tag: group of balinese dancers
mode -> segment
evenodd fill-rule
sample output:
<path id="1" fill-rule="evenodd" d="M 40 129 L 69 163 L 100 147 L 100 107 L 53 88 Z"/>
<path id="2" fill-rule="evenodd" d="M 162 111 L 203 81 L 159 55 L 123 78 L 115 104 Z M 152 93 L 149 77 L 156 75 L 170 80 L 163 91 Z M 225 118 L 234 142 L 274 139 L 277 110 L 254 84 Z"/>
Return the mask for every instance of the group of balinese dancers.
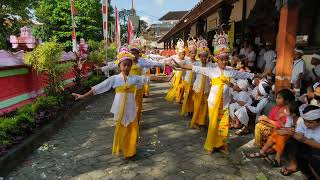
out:
<path id="1" fill-rule="evenodd" d="M 136 151 L 139 133 L 139 124 L 141 117 L 144 91 L 148 91 L 149 78 L 144 75 L 144 69 L 159 67 L 170 66 L 175 70 L 171 82 L 171 86 L 165 98 L 170 102 L 176 101 L 182 105 L 180 114 L 183 116 L 192 115 L 190 126 L 192 128 L 201 128 L 208 125 L 207 135 L 204 146 L 204 149 L 210 153 L 218 151 L 228 154 L 228 140 L 230 127 L 238 128 L 243 124 L 243 128 L 236 132 L 240 135 L 248 130 L 249 118 L 251 114 L 255 114 L 257 119 L 262 109 L 268 101 L 268 95 L 271 90 L 271 88 L 261 75 L 247 72 L 240 72 L 229 66 L 231 49 L 230 49 L 227 35 L 223 32 L 217 33 L 214 38 L 214 51 L 212 55 L 207 45 L 207 41 L 201 38 L 197 40 L 190 38 L 186 46 L 183 40 L 178 41 L 176 47 L 176 55 L 169 57 L 162 57 L 154 54 L 142 55 L 142 41 L 138 38 L 133 40 L 130 46 L 124 46 L 120 48 L 115 62 L 108 63 L 106 67 L 101 67 L 101 70 L 106 71 L 117 69 L 121 72 L 110 77 L 96 86 L 92 87 L 90 91 L 84 94 L 73 94 L 76 100 L 84 99 L 90 96 L 100 94 L 115 88 L 115 95 L 111 110 L 117 123 L 114 135 L 112 153 L 117 156 L 121 153 L 126 159 L 130 159 L 136 155 Z M 252 80 L 255 85 L 255 87 L 249 94 L 249 88 L 248 79 Z M 250 94 L 255 94 L 257 102 L 252 102 Z M 253 81 L 256 78 L 260 79 L 260 81 Z M 260 130 L 256 128 L 258 134 Z M 207 116 L 209 120 L 207 123 Z"/>
<path id="2" fill-rule="evenodd" d="M 100 69 L 106 71 L 114 69 L 119 69 L 120 73 L 112 76 L 94 87 L 88 92 L 82 95 L 73 93 L 76 100 L 84 99 L 90 96 L 100 94 L 108 91 L 113 88 L 116 92 L 113 104 L 111 110 L 117 123 L 114 135 L 112 154 L 117 155 L 121 154 L 127 159 L 135 156 L 139 133 L 139 124 L 141 117 L 142 106 L 144 91 L 144 85 L 148 83 L 148 78 L 142 74 L 144 68 L 162 67 L 166 65 L 173 67 L 175 71 L 172 79 L 172 83 L 165 100 L 172 102 L 174 99 L 178 102 L 182 103 L 181 115 L 185 115 L 192 114 L 191 127 L 201 127 L 206 125 L 206 117 L 209 116 L 208 132 L 204 147 L 207 151 L 211 153 L 215 150 L 228 153 L 228 146 L 230 107 L 236 106 L 231 104 L 231 96 L 229 88 L 230 80 L 252 79 L 258 76 L 254 74 L 246 72 L 240 72 L 228 66 L 230 50 L 228 43 L 228 36 L 223 32 L 215 35 L 214 46 L 215 44 L 214 55 L 210 55 L 206 40 L 200 38 L 198 41 L 193 38 L 189 39 L 187 49 L 183 40 L 179 40 L 176 46 L 177 54 L 168 58 L 160 57 L 157 55 L 148 55 L 143 58 L 141 54 L 142 42 L 139 38 L 133 40 L 130 49 L 126 46 L 120 48 L 115 62 L 110 63 Z M 264 85 L 260 85 L 262 92 Z M 185 57 L 187 52 L 190 57 Z M 155 58 L 158 60 L 150 60 Z"/>

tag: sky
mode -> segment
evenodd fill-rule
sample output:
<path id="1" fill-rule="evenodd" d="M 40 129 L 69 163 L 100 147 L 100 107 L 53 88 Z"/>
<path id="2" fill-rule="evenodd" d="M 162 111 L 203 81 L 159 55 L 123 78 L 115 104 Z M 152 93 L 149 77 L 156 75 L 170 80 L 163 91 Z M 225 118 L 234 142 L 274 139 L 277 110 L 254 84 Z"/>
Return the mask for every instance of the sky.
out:
<path id="1" fill-rule="evenodd" d="M 137 13 L 140 17 L 140 19 L 144 20 L 148 23 L 150 24 L 159 22 L 158 19 L 160 18 L 168 12 L 170 11 L 174 11 L 189 10 L 199 2 L 199 0 L 134 0 L 134 8 L 136 9 Z M 111 4 L 114 6 L 116 5 L 119 10 L 124 9 L 131 9 L 131 0 L 111 0 Z"/>

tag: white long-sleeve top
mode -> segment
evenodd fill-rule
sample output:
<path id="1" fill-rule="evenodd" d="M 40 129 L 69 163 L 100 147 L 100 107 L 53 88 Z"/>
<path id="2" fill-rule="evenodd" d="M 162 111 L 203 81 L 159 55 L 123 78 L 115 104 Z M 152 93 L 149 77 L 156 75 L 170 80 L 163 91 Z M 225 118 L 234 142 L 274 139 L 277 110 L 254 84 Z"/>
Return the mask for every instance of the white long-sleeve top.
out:
<path id="1" fill-rule="evenodd" d="M 261 113 L 263 109 L 267 104 L 269 102 L 269 98 L 267 97 L 263 97 L 256 106 L 246 105 L 246 106 L 251 112 L 256 114 L 256 120 L 257 120 Z"/>
<path id="2" fill-rule="evenodd" d="M 221 70 L 218 66 L 207 68 L 209 67 L 203 67 L 193 66 L 192 70 L 196 72 L 207 76 L 211 78 L 212 79 L 220 77 L 222 73 L 225 77 L 227 77 L 237 79 L 252 79 L 254 78 L 254 74 L 245 72 L 240 72 L 235 70 L 230 67 L 226 67 L 223 71 L 223 72 Z M 228 84 L 225 84 L 223 88 L 224 88 L 223 93 L 223 105 L 224 109 L 228 108 L 231 99 L 230 98 L 230 89 Z M 212 107 L 214 104 L 215 98 L 217 95 L 218 90 L 218 86 L 214 85 L 212 85 L 208 99 L 208 105 Z"/>
<path id="3" fill-rule="evenodd" d="M 297 83 L 298 80 L 300 76 L 300 74 L 304 74 L 305 72 L 305 63 L 303 59 L 301 58 L 302 59 L 294 60 L 292 73 L 291 80 L 291 84 L 293 84 Z"/>
<path id="4" fill-rule="evenodd" d="M 178 55 L 173 55 L 167 58 L 161 60 L 166 62 L 170 61 L 169 62 L 173 60 L 174 60 L 178 63 L 182 64 L 186 64 L 186 61 L 187 63 L 190 59 L 189 57 L 185 57 L 185 58 L 181 60 Z M 184 82 L 185 81 L 185 77 L 187 72 L 187 70 L 178 70 L 179 71 L 182 71 L 182 75 L 181 78 Z M 178 71 L 176 70 L 174 70 L 173 69 L 173 73 L 177 72 Z"/>
<path id="5" fill-rule="evenodd" d="M 270 50 L 265 52 L 263 58 L 264 56 L 265 66 L 265 70 L 268 69 L 273 69 L 275 63 L 273 62 L 276 58 L 277 55 L 276 54 L 273 50 Z"/>
<path id="6" fill-rule="evenodd" d="M 192 70 L 185 70 L 185 77 L 184 75 L 183 80 L 189 83 L 193 83 L 195 79 L 195 74 L 196 73 L 192 72 Z M 197 61 L 193 62 L 192 61 L 191 59 L 185 59 L 187 60 L 182 60 L 178 63 L 180 63 L 184 65 L 189 64 L 194 65 L 198 62 Z M 193 73 L 193 79 L 192 77 L 193 81 L 191 82 L 190 76 L 191 78 L 191 73 Z"/>
<path id="7" fill-rule="evenodd" d="M 252 102 L 252 100 L 249 92 L 247 91 L 241 91 L 237 93 L 233 96 L 233 99 L 236 101 L 246 102 L 246 105 L 250 105 Z"/>
<path id="8" fill-rule="evenodd" d="M 93 91 L 95 95 L 103 93 L 108 91 L 112 88 L 116 88 L 121 86 L 125 86 L 126 84 L 124 77 L 122 73 L 120 73 L 120 74 L 112 76 L 92 88 Z M 131 122 L 133 122 L 136 116 L 136 105 L 134 93 L 129 93 L 128 92 L 125 106 L 124 115 L 123 113 L 122 123 L 124 126 L 128 126 Z M 116 93 L 115 96 L 110 112 L 114 114 L 114 120 L 118 120 L 120 114 L 122 102 L 124 101 L 124 97 L 125 93 Z M 132 85 L 143 84 L 145 80 L 143 77 L 139 76 L 128 76 L 127 79 L 127 85 Z"/>
<path id="9" fill-rule="evenodd" d="M 204 88 L 204 92 L 205 94 L 209 93 L 210 87 L 211 87 L 211 83 L 210 78 L 205 76 L 205 75 L 199 73 L 195 73 L 196 76 L 193 84 L 193 90 L 197 93 L 199 93 L 201 88 L 201 84 L 202 78 L 206 78 L 205 86 Z M 206 65 L 206 67 L 208 67 L 212 68 L 216 66 L 216 64 L 209 62 Z M 201 61 L 197 61 L 198 62 L 194 63 L 194 66 L 197 66 L 202 67 L 202 65 Z"/>

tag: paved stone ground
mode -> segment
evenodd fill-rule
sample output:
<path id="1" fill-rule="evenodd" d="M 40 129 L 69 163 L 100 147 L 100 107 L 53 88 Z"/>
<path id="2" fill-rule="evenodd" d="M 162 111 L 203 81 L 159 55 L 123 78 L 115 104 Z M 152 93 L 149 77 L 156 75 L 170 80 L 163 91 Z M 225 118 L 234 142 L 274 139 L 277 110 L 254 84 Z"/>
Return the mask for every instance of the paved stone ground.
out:
<path id="1" fill-rule="evenodd" d="M 135 179 L 139 180 L 148 179 L 171 179 L 175 180 L 184 179 L 228 179 L 232 180 L 243 179 L 285 179 L 280 174 L 278 169 L 273 169 L 268 166 L 261 160 L 256 160 L 252 161 L 243 157 L 241 150 L 253 149 L 248 142 L 252 139 L 252 136 L 242 137 L 231 136 L 231 154 L 228 156 L 218 153 L 207 155 L 203 148 L 206 132 L 187 128 L 190 118 L 181 118 L 179 115 L 180 106 L 165 102 L 164 97 L 165 93 L 168 88 L 168 83 L 156 83 L 152 85 L 151 97 L 145 99 L 144 103 L 143 120 L 141 124 L 140 142 L 138 148 L 137 156 L 133 159 L 129 161 L 113 157 L 111 154 L 113 135 L 116 122 L 112 119 L 112 115 L 109 111 L 113 100 L 113 93 L 107 93 L 93 98 L 97 99 L 78 114 L 74 115 L 71 121 L 61 130 L 39 149 L 35 152 L 19 167 L 10 173 L 9 177 L 13 177 L 13 179 L 90 179 Z M 301 173 L 286 179 L 302 179 Z"/>

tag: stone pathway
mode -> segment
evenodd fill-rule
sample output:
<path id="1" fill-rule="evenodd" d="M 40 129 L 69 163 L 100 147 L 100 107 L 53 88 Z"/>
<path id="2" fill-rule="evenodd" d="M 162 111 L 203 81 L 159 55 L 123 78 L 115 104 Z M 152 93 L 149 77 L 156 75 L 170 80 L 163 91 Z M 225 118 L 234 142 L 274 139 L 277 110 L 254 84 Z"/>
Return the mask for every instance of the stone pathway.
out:
<path id="1" fill-rule="evenodd" d="M 13 177 L 13 179 L 28 179 L 32 180 L 43 179 L 135 179 L 139 180 L 160 179 L 170 179 L 174 180 L 185 179 L 227 179 L 231 180 L 244 179 L 248 180 L 261 179 L 286 179 L 279 173 L 279 169 L 273 169 L 268 166 L 261 160 L 249 160 L 244 158 L 241 152 L 242 149 L 252 149 L 249 142 L 253 136 L 243 137 L 231 136 L 231 154 L 228 156 L 218 153 L 211 155 L 207 155 L 203 148 L 206 132 L 187 128 L 190 118 L 183 118 L 179 116 L 180 105 L 166 103 L 164 99 L 165 93 L 168 88 L 168 83 L 153 83 L 151 89 L 151 96 L 144 100 L 143 120 L 141 123 L 141 130 L 137 156 L 128 162 L 120 158 L 115 158 L 111 154 L 113 135 L 116 122 L 112 119 L 112 115 L 109 111 L 113 100 L 113 93 L 108 93 L 94 97 L 95 101 L 89 105 L 78 114 L 74 115 L 71 121 L 40 148 L 35 152 L 19 167 L 10 173 L 9 177 Z M 302 179 L 300 173 L 287 179 Z"/>

